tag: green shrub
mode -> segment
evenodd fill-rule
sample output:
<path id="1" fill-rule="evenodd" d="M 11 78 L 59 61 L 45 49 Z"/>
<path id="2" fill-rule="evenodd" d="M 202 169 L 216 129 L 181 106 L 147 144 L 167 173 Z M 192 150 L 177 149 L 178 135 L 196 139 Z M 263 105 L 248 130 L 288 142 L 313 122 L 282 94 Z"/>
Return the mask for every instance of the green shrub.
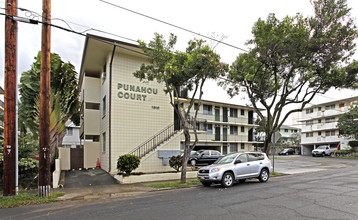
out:
<path id="1" fill-rule="evenodd" d="M 179 170 L 182 165 L 182 156 L 180 155 L 176 156 L 174 156 L 170 157 L 169 162 L 170 167 L 174 168 L 178 173 L 179 171 Z"/>
<path id="2" fill-rule="evenodd" d="M 140 160 L 138 156 L 134 155 L 127 154 L 125 155 L 119 156 L 117 163 L 117 169 L 122 172 L 125 172 L 128 176 L 134 169 L 138 168 L 139 164 L 140 164 Z"/>

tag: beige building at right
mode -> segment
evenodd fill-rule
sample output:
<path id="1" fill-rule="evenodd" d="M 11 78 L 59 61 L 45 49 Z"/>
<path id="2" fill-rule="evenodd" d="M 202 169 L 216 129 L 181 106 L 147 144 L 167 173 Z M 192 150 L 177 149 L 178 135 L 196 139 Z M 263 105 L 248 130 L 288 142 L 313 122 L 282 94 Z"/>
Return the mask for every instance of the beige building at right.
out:
<path id="1" fill-rule="evenodd" d="M 301 137 L 302 155 L 311 155 L 312 150 L 321 145 L 328 145 L 332 148 L 336 148 L 345 149 L 349 148 L 348 142 L 354 140 L 349 138 L 343 137 L 339 137 L 339 132 L 337 126 L 339 117 L 350 110 L 350 108 L 358 104 L 358 97 L 350 97 L 352 98 L 343 99 L 316 105 L 306 108 L 302 112 L 302 118 L 298 121 L 302 124 Z"/>

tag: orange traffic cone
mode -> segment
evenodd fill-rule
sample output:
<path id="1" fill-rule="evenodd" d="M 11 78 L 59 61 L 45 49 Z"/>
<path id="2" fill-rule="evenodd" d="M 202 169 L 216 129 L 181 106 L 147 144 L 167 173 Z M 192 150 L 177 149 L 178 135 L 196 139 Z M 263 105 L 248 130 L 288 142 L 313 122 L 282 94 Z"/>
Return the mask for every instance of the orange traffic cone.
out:
<path id="1" fill-rule="evenodd" d="M 100 165 L 99 158 L 97 158 L 96 168 L 100 168 Z"/>

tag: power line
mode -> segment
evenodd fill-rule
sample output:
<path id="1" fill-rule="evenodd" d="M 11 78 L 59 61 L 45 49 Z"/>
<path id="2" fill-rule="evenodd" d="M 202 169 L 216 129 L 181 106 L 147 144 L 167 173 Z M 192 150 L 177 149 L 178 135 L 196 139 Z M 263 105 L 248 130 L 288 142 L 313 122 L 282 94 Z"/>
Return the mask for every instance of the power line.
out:
<path id="1" fill-rule="evenodd" d="M 217 40 L 211 37 L 206 36 L 194 31 L 190 30 L 186 28 L 181 27 L 177 25 L 172 24 L 168 22 L 155 18 L 144 14 L 115 4 L 104 0 L 98 0 L 100 1 L 107 4 L 127 11 L 141 16 L 158 22 L 165 24 L 190 33 L 195 34 L 197 35 L 208 39 L 225 45 L 236 49 L 241 50 L 245 52 L 250 52 L 246 50 L 233 45 L 228 43 L 222 42 L 224 41 Z"/>

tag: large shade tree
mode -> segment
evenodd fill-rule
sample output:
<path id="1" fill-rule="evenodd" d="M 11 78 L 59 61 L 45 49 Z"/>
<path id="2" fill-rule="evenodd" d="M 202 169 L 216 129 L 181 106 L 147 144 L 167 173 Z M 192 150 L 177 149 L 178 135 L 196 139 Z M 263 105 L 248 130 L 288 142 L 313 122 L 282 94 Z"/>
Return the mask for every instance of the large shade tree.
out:
<path id="1" fill-rule="evenodd" d="M 339 119 L 337 126 L 339 130 L 339 134 L 345 137 L 349 137 L 355 139 L 357 142 L 358 140 L 358 106 L 354 106 L 354 107 L 350 109 L 347 113 L 343 114 Z"/>
<path id="2" fill-rule="evenodd" d="M 62 141 L 65 134 L 65 124 L 68 119 L 72 120 L 75 124 L 79 125 L 80 119 L 80 114 L 79 110 L 80 104 L 79 99 L 79 92 L 77 74 L 74 67 L 71 63 L 67 63 L 63 62 L 58 54 L 51 53 L 51 92 L 50 127 L 50 146 L 51 156 L 53 156 L 56 148 L 62 144 Z M 26 133 L 28 129 L 36 140 L 39 135 L 39 104 L 40 82 L 41 52 L 35 57 L 35 61 L 29 70 L 22 73 L 20 80 L 19 93 L 20 93 L 19 114 L 20 127 L 22 132 Z"/>
<path id="3" fill-rule="evenodd" d="M 191 150 L 194 148 L 198 140 L 195 125 L 199 108 L 193 108 L 195 101 L 195 97 L 198 97 L 196 101 L 199 106 L 203 93 L 203 86 L 208 79 L 215 79 L 226 72 L 229 66 L 220 61 L 220 56 L 216 53 L 202 40 L 195 40 L 189 41 L 186 52 L 176 51 L 174 49 L 177 39 L 175 35 L 171 34 L 167 43 L 162 35 L 156 33 L 153 39 L 147 44 L 142 41 L 138 41 L 140 47 L 148 57 L 147 58 L 148 64 L 142 64 L 139 70 L 133 75 L 141 80 L 156 80 L 165 85 L 165 92 L 170 96 L 170 102 L 180 121 L 181 128 L 185 136 L 184 153 L 182 163 L 181 180 L 182 184 L 186 182 L 186 174 L 187 164 Z M 181 107 L 182 100 L 179 97 L 179 88 L 186 88 L 192 91 L 189 104 L 185 109 Z M 191 143 L 190 130 L 192 130 L 196 139 Z"/>
<path id="4" fill-rule="evenodd" d="M 233 96 L 243 91 L 247 94 L 258 115 L 263 120 L 266 116 L 264 152 L 268 152 L 271 141 L 271 135 L 278 130 L 290 114 L 302 111 L 312 100 L 318 94 L 323 94 L 331 88 L 355 87 L 357 80 L 357 74 L 358 66 L 356 61 L 351 61 L 351 57 L 354 53 L 356 44 L 354 42 L 357 38 L 357 29 L 345 0 L 313 0 L 314 16 L 304 17 L 300 14 L 279 20 L 274 14 L 270 14 L 266 20 L 259 19 L 254 25 L 252 30 L 253 38 L 246 43 L 252 48 L 246 53 L 240 54 L 231 66 L 227 81 L 223 84 L 227 89 L 228 93 Z M 264 107 L 263 113 L 258 109 Z"/>

